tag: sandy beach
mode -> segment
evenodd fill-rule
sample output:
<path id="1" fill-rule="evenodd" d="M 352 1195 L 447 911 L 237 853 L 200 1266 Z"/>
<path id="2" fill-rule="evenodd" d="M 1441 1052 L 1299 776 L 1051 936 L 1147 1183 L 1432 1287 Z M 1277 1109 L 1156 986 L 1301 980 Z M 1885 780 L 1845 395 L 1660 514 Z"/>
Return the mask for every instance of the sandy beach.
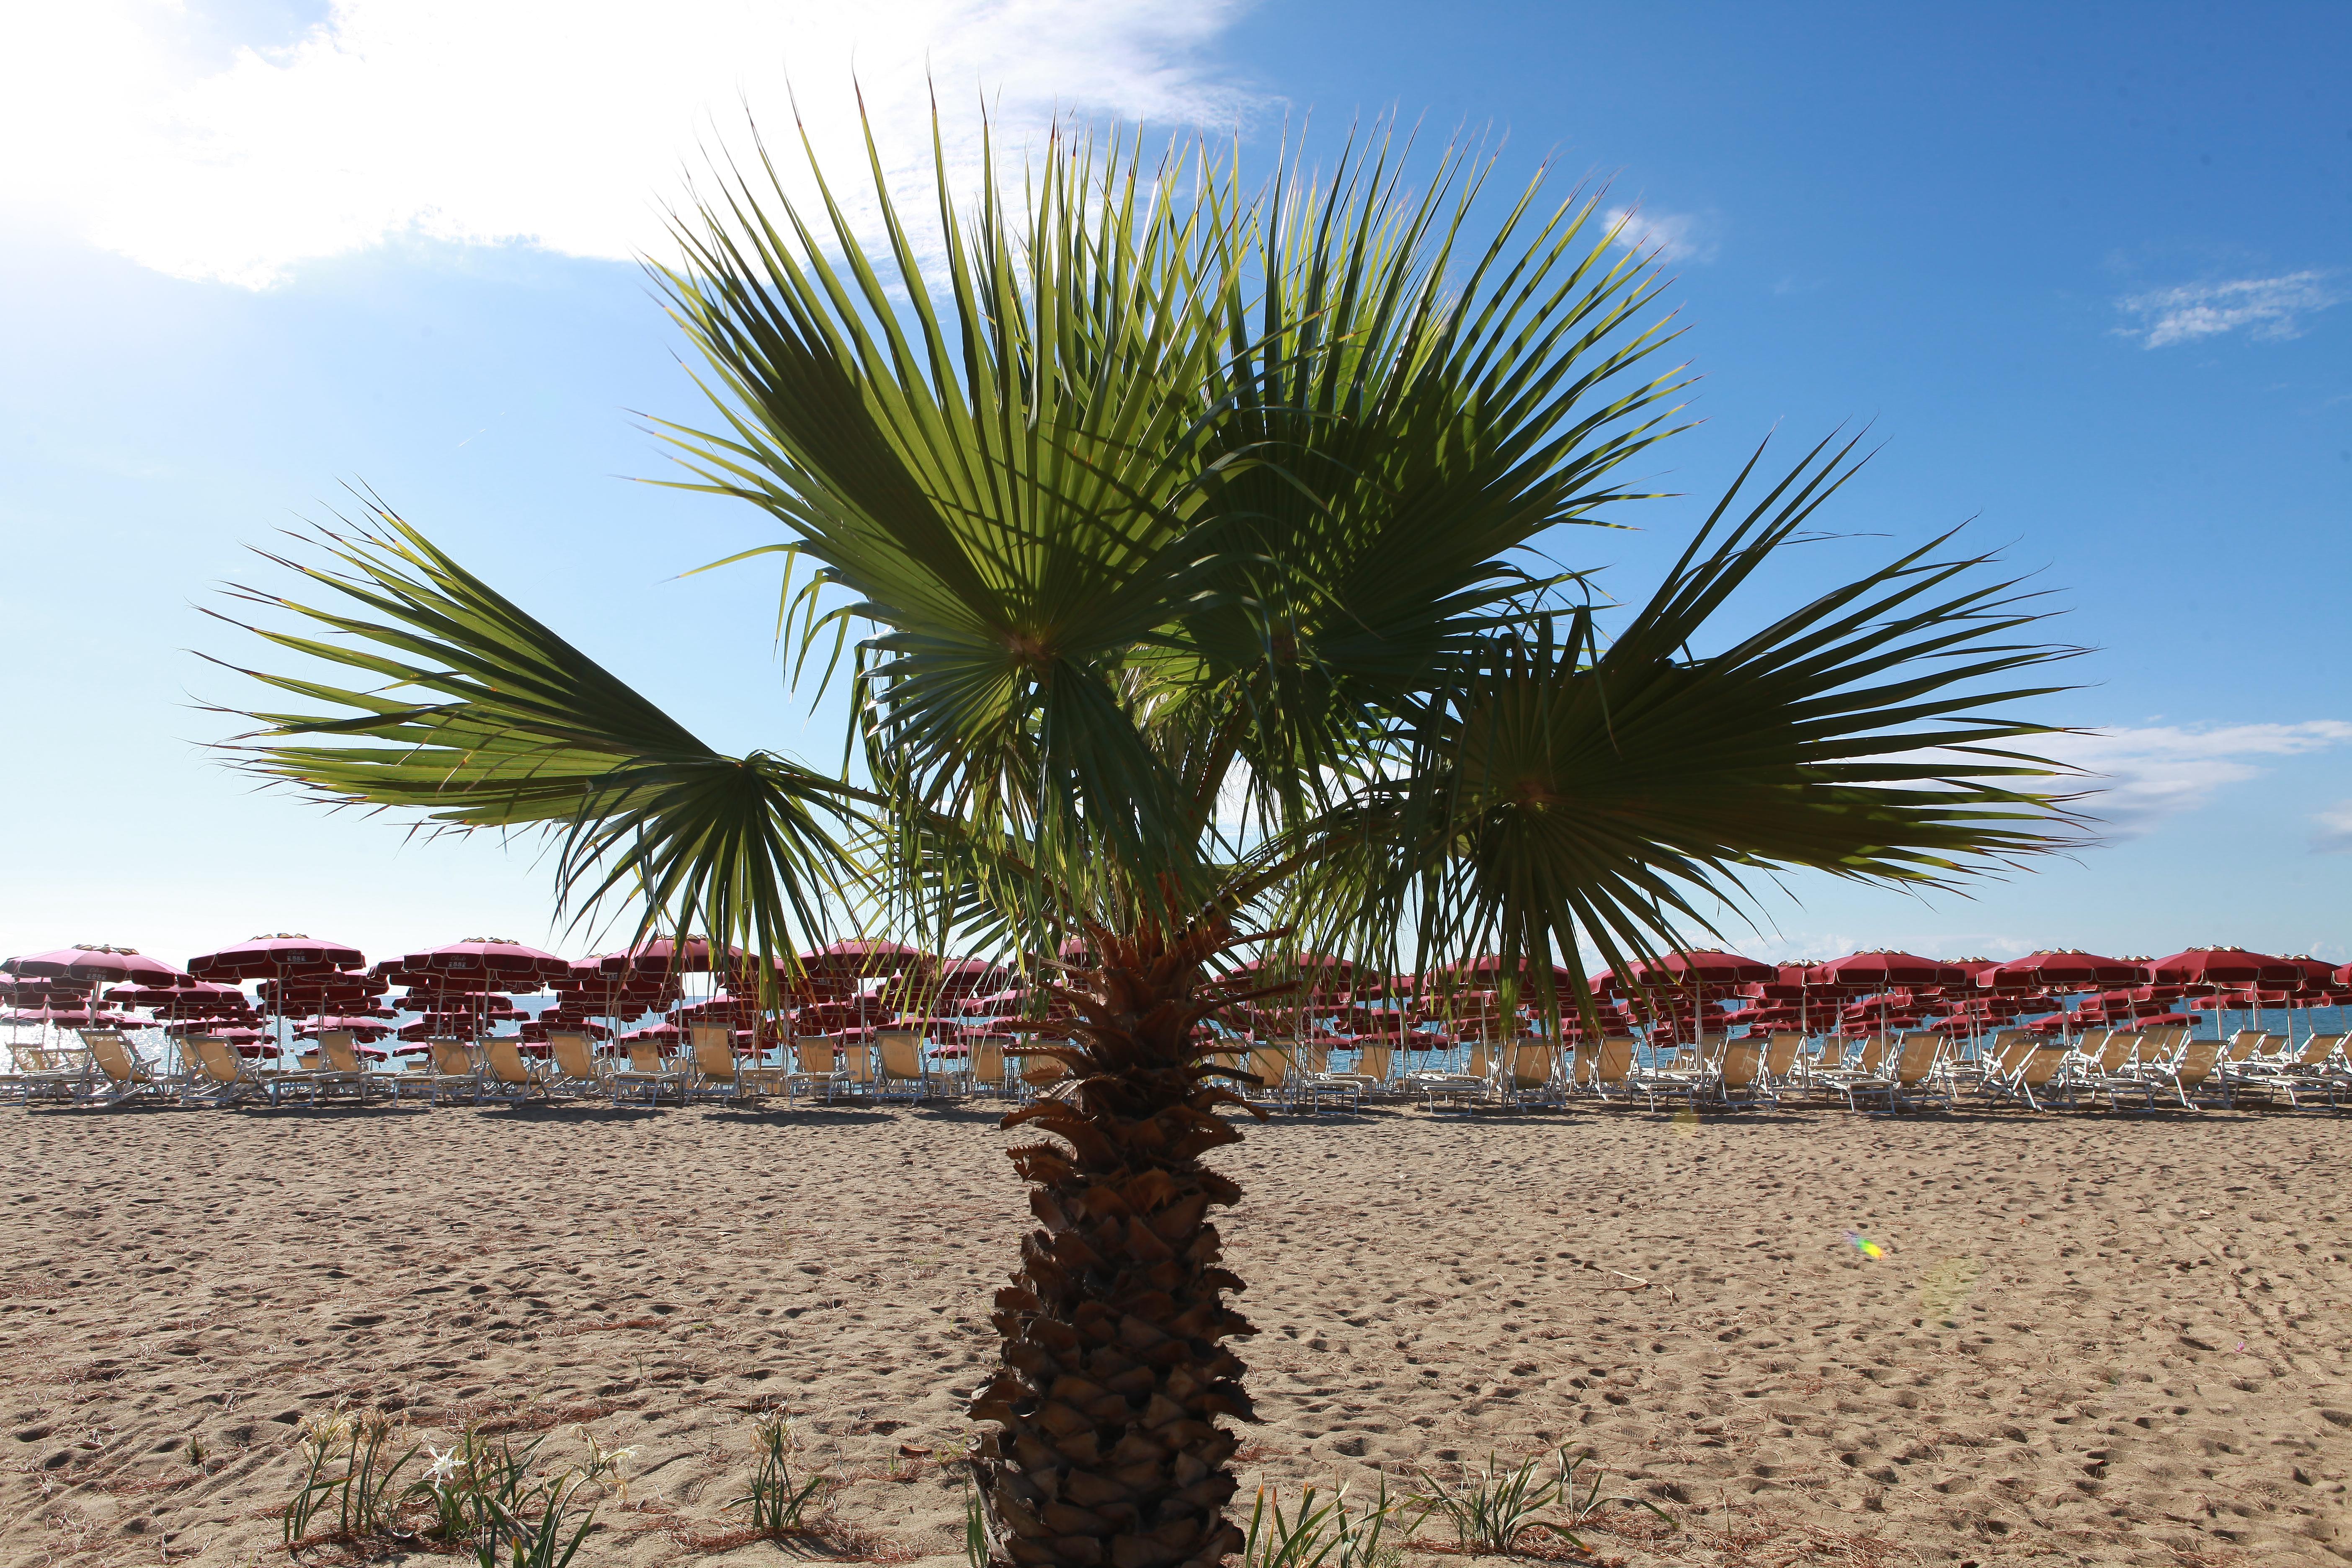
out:
<path id="1" fill-rule="evenodd" d="M 1628 1510 L 1591 1540 L 1600 1558 L 1643 1563 L 2334 1563 L 2352 1556 L 2352 1144 L 2326 1112 L 2137 1120 L 2000 1113 L 1887 1121 L 1801 1110 L 1727 1120 L 1585 1112 L 1462 1122 L 1405 1111 L 1277 1121 L 1215 1161 L 1248 1194 L 1223 1228 L 1258 1337 L 1241 1345 L 1265 1419 L 1242 1449 L 1243 1483 L 1412 1487 L 1413 1474 L 1571 1444 L 1680 1524 Z M 1024 1205 L 990 1110 L 481 1110 L 0 1113 L 8 1188 L 0 1268 L 8 1447 L 0 1560 L 11 1564 L 286 1562 L 274 1510 L 296 1484 L 295 1422 L 340 1400 L 397 1413 L 414 1439 L 443 1447 L 467 1421 L 571 1458 L 588 1431 L 637 1449 L 626 1500 L 604 1499 L 579 1566 L 819 1557 L 962 1563 L 961 1402 L 992 1356 L 984 1303 L 1010 1264 Z M 841 1478 L 823 1540 L 789 1547 L 740 1538 L 754 1420 L 787 1409 L 806 1466 Z M 1453 1538 L 1432 1520 L 1401 1564 L 1429 1568 Z"/>

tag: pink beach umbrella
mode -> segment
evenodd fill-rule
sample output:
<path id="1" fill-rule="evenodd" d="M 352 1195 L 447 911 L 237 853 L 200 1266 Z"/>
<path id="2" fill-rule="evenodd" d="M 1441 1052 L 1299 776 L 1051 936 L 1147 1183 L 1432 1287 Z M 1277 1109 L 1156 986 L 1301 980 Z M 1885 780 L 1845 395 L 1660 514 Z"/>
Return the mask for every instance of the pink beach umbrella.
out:
<path id="1" fill-rule="evenodd" d="M 573 971 L 569 961 L 509 939 L 473 937 L 436 948 L 404 954 L 399 962 L 403 973 L 478 980 L 487 977 L 498 986 L 509 986 L 517 981 L 547 981 L 568 978 Z"/>
<path id="2" fill-rule="evenodd" d="M 2135 985 L 2147 979 L 2138 963 L 2086 953 L 2078 950 L 2043 950 L 1993 967 L 1989 980 L 1998 989 L 2046 987 L 2061 991 L 2080 991 Z"/>
<path id="3" fill-rule="evenodd" d="M 1856 987 L 1875 992 L 1900 987 L 1973 984 L 1974 976 L 1962 966 L 1893 950 L 1869 950 L 1816 966 L 1809 974 L 1809 984 Z"/>
<path id="4" fill-rule="evenodd" d="M 85 1005 L 95 985 L 94 982 L 28 977 L 0 982 L 0 1004 L 19 1007 L 77 1006 Z"/>
<path id="5" fill-rule="evenodd" d="M 2217 996 L 2224 990 L 2266 984 L 2294 984 L 2302 977 L 2296 966 L 2283 959 L 2231 946 L 2208 946 L 2190 949 L 2148 963 L 2147 978 L 2155 983 L 2201 988 Z M 2258 998 L 2248 1005 L 2259 1006 Z"/>
<path id="6" fill-rule="evenodd" d="M 216 981 L 274 979 L 361 968 L 366 962 L 359 951 L 347 945 L 295 933 L 257 937 L 190 960 L 188 973 L 195 978 Z"/>
<path id="7" fill-rule="evenodd" d="M 2219 987 L 2270 984 L 2292 984 L 2303 978 L 2295 965 L 2285 960 L 2233 947 L 2193 948 L 2150 963 L 2148 979 L 2158 984 Z"/>
<path id="8" fill-rule="evenodd" d="M 134 949 L 100 943 L 81 945 L 0 961 L 0 968 L 23 978 L 170 985 L 188 977 Z"/>

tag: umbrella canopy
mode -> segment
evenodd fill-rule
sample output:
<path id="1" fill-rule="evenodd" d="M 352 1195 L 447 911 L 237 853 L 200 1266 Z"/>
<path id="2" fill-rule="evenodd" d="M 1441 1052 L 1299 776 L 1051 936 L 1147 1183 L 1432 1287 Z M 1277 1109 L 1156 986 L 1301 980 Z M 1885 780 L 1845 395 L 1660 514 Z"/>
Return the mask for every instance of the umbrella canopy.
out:
<path id="1" fill-rule="evenodd" d="M 513 1005 L 512 998 L 504 992 L 444 991 L 423 991 L 412 989 L 393 999 L 393 1005 L 405 1011 L 421 1012 L 465 1012 L 477 1006 L 509 1007 Z"/>
<path id="2" fill-rule="evenodd" d="M 713 945 L 706 938 L 689 938 L 681 941 L 663 937 L 600 957 L 595 962 L 604 973 L 656 976 L 691 973 L 709 973 L 714 968 Z M 723 958 L 731 961 L 742 957 L 739 950 L 729 950 Z"/>
<path id="3" fill-rule="evenodd" d="M 1572 987 L 1572 978 L 1568 969 L 1559 965 L 1538 966 L 1523 958 L 1515 970 L 1507 973 L 1503 960 L 1497 955 L 1487 955 L 1440 967 L 1430 978 L 1441 987 L 1447 983 L 1475 984 L 1490 990 L 1514 974 L 1523 982 L 1533 975 L 1538 967 L 1548 968 L 1556 992 L 1566 993 Z M 1324 960 L 1326 963 L 1345 965 L 1335 960 Z"/>
<path id="4" fill-rule="evenodd" d="M 2047 987 L 2075 990 L 2133 985 L 2147 980 L 2138 964 L 2098 956 L 2077 950 L 2044 950 L 1998 965 L 1990 973 L 1990 984 L 2001 988 Z"/>
<path id="5" fill-rule="evenodd" d="M 0 1004 L 20 1006 L 80 1005 L 85 1002 L 95 983 L 58 979 L 26 978 L 0 983 Z M 110 994 L 107 1000 L 116 1000 Z"/>
<path id="6" fill-rule="evenodd" d="M 1664 955 L 1654 963 L 1635 960 L 1626 965 L 1628 978 L 1635 984 L 1684 985 L 1696 984 L 1724 986 L 1777 982 L 1779 974 L 1778 967 L 1720 950 L 1694 950 Z"/>
<path id="7" fill-rule="evenodd" d="M 473 937 L 429 950 L 404 954 L 399 963 L 404 973 L 480 978 L 486 976 L 501 984 L 519 980 L 550 980 L 569 977 L 572 970 L 571 962 L 509 939 Z"/>
<path id="8" fill-rule="evenodd" d="M 278 979 L 264 979 L 256 987 L 257 1000 L 264 1008 L 281 1013 L 317 1010 L 325 1006 L 362 1004 L 383 994 L 389 988 L 388 983 L 370 973 L 321 972 Z"/>
<path id="9" fill-rule="evenodd" d="M 173 1012 L 175 1016 L 195 1017 L 216 1012 L 249 1012 L 251 1003 L 240 988 L 216 983 L 188 981 L 185 984 L 171 986 L 139 984 L 114 987 L 104 994 L 103 1000 L 116 1005 L 145 1007 Z"/>
<path id="10" fill-rule="evenodd" d="M 1974 977 L 1963 967 L 1893 950 L 1869 950 L 1816 966 L 1808 973 L 1808 984 L 1817 987 L 1830 985 L 1875 992 L 1904 986 L 1969 985 Z"/>
<path id="11" fill-rule="evenodd" d="M 278 933 L 257 937 L 190 960 L 189 973 L 196 979 L 225 981 L 287 977 L 360 969 L 365 963 L 362 953 L 348 945 L 296 933 Z"/>
<path id="12" fill-rule="evenodd" d="M 815 952 L 798 955 L 802 970 L 814 975 L 878 975 L 898 973 L 923 957 L 919 950 L 909 945 L 877 939 L 849 939 L 834 942 Z"/>
<path id="13" fill-rule="evenodd" d="M 84 982 L 130 982 L 167 986 L 188 977 L 134 949 L 100 943 L 80 945 L 0 961 L 0 968 L 19 977 Z"/>
<path id="14" fill-rule="evenodd" d="M 564 1019 L 551 1020 L 543 1017 L 540 1020 L 522 1024 L 517 1037 L 527 1043 L 546 1043 L 551 1030 L 583 1034 L 593 1039 L 602 1040 L 612 1038 L 612 1029 L 586 1020 Z"/>
<path id="15" fill-rule="evenodd" d="M 2148 978 L 2158 984 L 2212 986 L 2241 985 L 2266 983 L 2294 983 L 2303 977 L 2296 966 L 2284 960 L 2235 947 L 2215 946 L 2192 948 L 2151 963 Z"/>
<path id="16" fill-rule="evenodd" d="M 2332 982 L 2336 973 L 2336 966 L 2308 954 L 2287 956 L 2279 962 L 2296 970 L 2298 983 L 2305 987 L 2325 987 Z"/>
<path id="17" fill-rule="evenodd" d="M 390 1025 L 375 1017 L 340 1016 L 329 1016 L 308 1022 L 292 1033 L 295 1039 L 317 1039 L 323 1032 L 342 1031 L 352 1033 L 361 1042 L 371 1042 L 381 1039 L 393 1032 Z"/>
<path id="18" fill-rule="evenodd" d="M 952 996 L 968 996 L 1001 988 L 1005 979 L 1004 972 L 988 961 L 977 957 L 941 961 L 929 967 L 928 980 L 943 994 Z"/>

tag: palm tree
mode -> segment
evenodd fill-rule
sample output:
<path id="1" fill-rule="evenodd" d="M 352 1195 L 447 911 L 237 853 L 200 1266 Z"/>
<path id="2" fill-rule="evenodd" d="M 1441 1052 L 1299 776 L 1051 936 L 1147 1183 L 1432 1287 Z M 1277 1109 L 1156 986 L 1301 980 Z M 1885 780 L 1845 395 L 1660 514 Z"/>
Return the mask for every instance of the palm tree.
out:
<path id="1" fill-rule="evenodd" d="M 715 426 L 663 426 L 702 489 L 751 501 L 776 521 L 793 679 L 822 688 L 846 653 L 856 770 L 712 751 L 383 507 L 321 531 L 322 559 L 289 560 L 317 603 L 247 591 L 309 625 L 260 635 L 331 667 L 322 678 L 251 671 L 303 710 L 253 713 L 245 763 L 332 802 L 411 809 L 443 829 L 535 825 L 556 836 L 562 894 L 575 909 L 625 895 L 656 922 L 778 955 L 845 919 L 1049 957 L 1079 937 L 1088 957 L 1053 985 L 1076 1018 L 1034 1047 L 1067 1064 L 1076 1088 L 1005 1118 L 1043 1136 L 1011 1151 L 1039 1223 L 994 1307 L 1003 1361 L 971 1406 L 991 1427 L 974 1455 L 998 1559 L 1020 1564 L 1211 1565 L 1234 1549 L 1231 1419 L 1253 1420 L 1213 1210 L 1239 1194 L 1202 1156 L 1235 1140 L 1233 1094 L 1195 1026 L 1254 993 L 1228 956 L 1247 943 L 1318 944 L 1394 967 L 1495 952 L 1543 1007 L 1592 1015 L 1581 950 L 1614 963 L 1682 944 L 1758 875 L 1797 867 L 1899 888 L 1942 887 L 2051 847 L 2067 814 L 2045 764 L 2014 748 L 2044 727 L 1987 710 L 2046 690 L 2017 681 L 2066 650 L 2017 639 L 2041 611 L 1947 536 L 1727 637 L 1716 615 L 1854 472 L 1853 446 L 1818 446 L 1781 475 L 1744 471 L 1648 601 L 1614 615 L 1539 550 L 1643 499 L 1615 477 L 1670 430 L 1676 376 L 1648 368 L 1670 333 L 1639 321 L 1660 287 L 1580 197 L 1544 206 L 1539 177 L 1473 243 L 1489 163 L 1449 151 L 1415 196 L 1385 146 L 1245 196 L 1233 165 L 1057 140 L 1012 195 L 991 161 L 970 214 L 940 198 L 931 248 L 918 246 L 874 160 L 883 243 L 870 251 L 831 186 L 797 204 L 765 152 L 677 224 L 683 258 L 652 273 L 705 369 Z"/>

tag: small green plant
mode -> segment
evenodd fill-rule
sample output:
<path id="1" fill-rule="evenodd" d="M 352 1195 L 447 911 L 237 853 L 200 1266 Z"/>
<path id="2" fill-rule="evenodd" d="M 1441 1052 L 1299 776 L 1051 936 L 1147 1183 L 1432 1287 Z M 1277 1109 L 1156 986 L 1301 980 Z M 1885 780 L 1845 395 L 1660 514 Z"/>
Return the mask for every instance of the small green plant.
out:
<path id="1" fill-rule="evenodd" d="M 436 1518 L 421 1533 L 451 1545 L 467 1539 L 487 1526 L 489 1516 L 482 1496 L 483 1479 L 498 1468 L 497 1458 L 477 1427 L 469 1426 L 449 1450 L 429 1449 L 430 1461 L 423 1476 L 412 1484 L 404 1500 L 425 1503 Z"/>
<path id="2" fill-rule="evenodd" d="M 625 1466 L 637 1456 L 638 1450 L 635 1446 L 606 1447 L 588 1427 L 583 1425 L 575 1428 L 588 1451 L 588 1459 L 579 1468 L 578 1479 L 582 1485 L 595 1485 L 625 1504 L 629 1481 Z"/>
<path id="3" fill-rule="evenodd" d="M 1673 1528 L 1676 1522 L 1649 1500 L 1618 1496 L 1600 1497 L 1601 1474 L 1596 1466 L 1588 1487 L 1580 1494 L 1577 1468 L 1590 1454 L 1571 1458 L 1564 1446 L 1555 1451 L 1556 1472 L 1549 1481 L 1539 1478 L 1539 1457 L 1530 1456 L 1507 1471 L 1490 1451 L 1483 1475 L 1469 1478 L 1455 1490 L 1423 1469 L 1422 1479 L 1431 1490 L 1407 1499 L 1417 1524 L 1433 1513 L 1443 1514 L 1454 1530 L 1462 1549 L 1470 1555 L 1511 1555 L 1523 1535 L 1537 1529 L 1549 1531 L 1580 1550 L 1589 1550 L 1571 1527 L 1587 1521 L 1608 1505 L 1620 1504 L 1647 1508 Z M 1538 1518 L 1539 1511 L 1556 1506 L 1567 1510 L 1567 1520 Z"/>
<path id="4" fill-rule="evenodd" d="M 1570 1460 L 1564 1448 L 1559 1451 L 1561 1461 L 1559 1505 L 1566 1510 L 1568 1527 L 1582 1526 L 1597 1516 L 1602 1509 L 1614 1505 L 1646 1509 L 1672 1529 L 1679 1529 L 1678 1522 L 1654 1501 L 1644 1498 L 1618 1494 L 1603 1497 L 1601 1492 L 1604 1472 L 1594 1463 L 1588 1473 L 1589 1483 L 1580 1494 L 1575 1470 L 1578 1465 L 1592 1458 L 1591 1450 Z M 1569 1540 L 1581 1548 L 1583 1542 L 1563 1530 Z"/>
<path id="5" fill-rule="evenodd" d="M 373 1533 L 383 1528 L 404 1494 L 395 1489 L 398 1474 L 416 1454 L 414 1446 L 395 1458 L 386 1457 L 396 1432 L 391 1417 L 373 1413 L 346 1413 L 339 1404 L 322 1415 L 305 1418 L 299 1430 L 305 1451 L 305 1472 L 301 1486 L 283 1514 L 282 1533 L 289 1545 L 306 1538 L 331 1501 L 336 1506 L 336 1533 L 347 1540 Z"/>
<path id="6" fill-rule="evenodd" d="M 970 1568 L 990 1568 L 991 1557 L 982 1505 L 979 1494 L 967 1474 L 965 1484 L 964 1546 Z"/>
<path id="7" fill-rule="evenodd" d="M 805 1510 L 824 1490 L 828 1482 L 823 1475 L 813 1476 L 803 1482 L 795 1482 L 790 1468 L 790 1456 L 795 1447 L 785 1415 L 777 1413 L 761 1419 L 755 1427 L 755 1447 L 761 1457 L 748 1494 L 729 1506 L 748 1506 L 752 1530 L 777 1535 L 802 1528 Z"/>
<path id="8" fill-rule="evenodd" d="M 1318 1505 L 1316 1489 L 1310 1485 L 1303 1489 L 1296 1510 L 1286 1517 L 1277 1493 L 1262 1487 L 1257 1493 L 1242 1557 L 1242 1568 L 1386 1568 L 1395 1551 L 1382 1548 L 1381 1536 L 1397 1506 L 1390 1500 L 1384 1478 L 1380 1493 L 1372 1506 L 1360 1515 L 1348 1511 L 1346 1487 Z"/>
<path id="9" fill-rule="evenodd" d="M 593 1510 L 566 1536 L 569 1503 L 584 1482 L 568 1471 L 551 1479 L 518 1500 L 520 1506 L 511 1508 L 503 1500 L 488 1498 L 489 1529 L 477 1547 L 478 1568 L 567 1568 L 594 1522 Z M 500 1545 L 508 1549 L 502 1558 Z"/>
<path id="10" fill-rule="evenodd" d="M 304 1477 L 293 1499 L 289 1502 L 281 1517 L 281 1537 L 289 1546 L 309 1535 L 310 1522 L 341 1478 L 328 1473 L 334 1461 L 332 1452 L 318 1433 L 308 1430 L 309 1423 L 306 1417 L 304 1437 Z"/>

